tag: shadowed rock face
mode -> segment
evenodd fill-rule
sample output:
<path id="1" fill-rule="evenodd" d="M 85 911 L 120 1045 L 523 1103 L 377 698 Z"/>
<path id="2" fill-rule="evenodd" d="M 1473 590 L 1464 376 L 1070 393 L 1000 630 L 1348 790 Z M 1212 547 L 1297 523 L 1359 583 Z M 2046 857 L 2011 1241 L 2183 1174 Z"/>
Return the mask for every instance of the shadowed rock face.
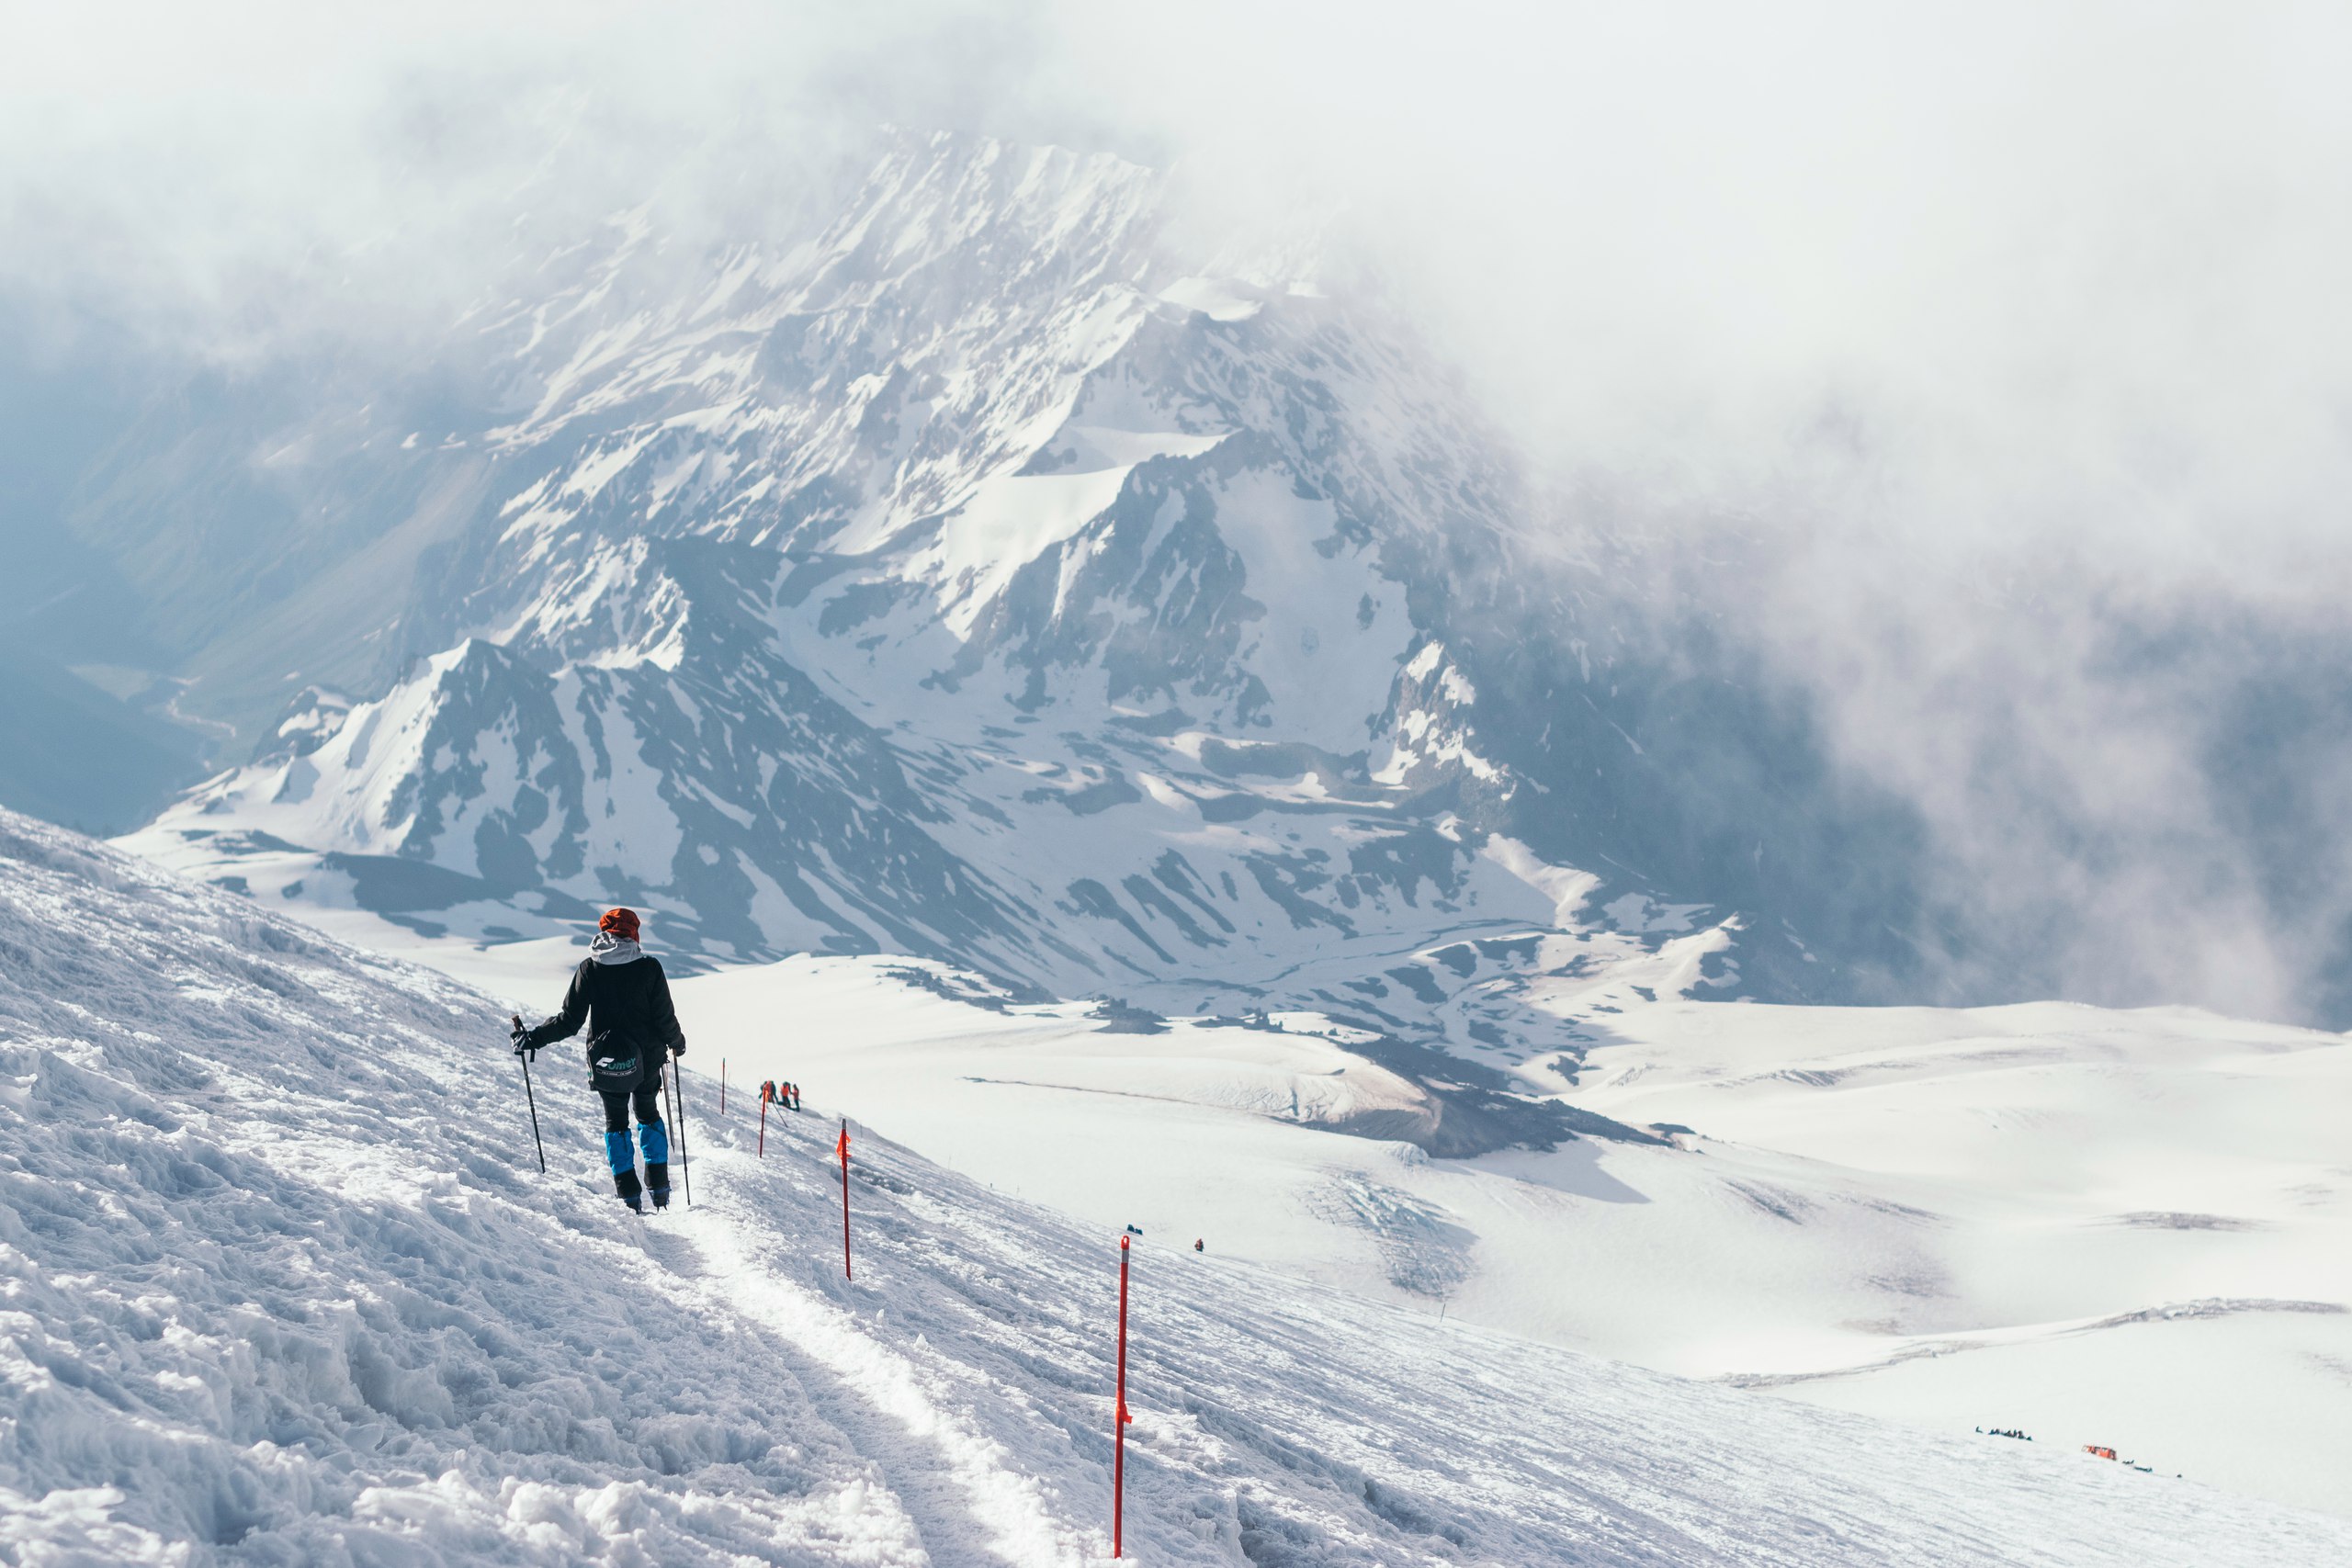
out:
<path id="1" fill-rule="evenodd" d="M 496 941 L 571 931 L 584 910 L 618 899 L 647 908 L 687 965 L 807 952 L 902 952 L 963 964 L 1006 996 L 1115 995 L 1145 1015 L 1312 1011 L 1361 1036 L 1474 1059 L 1492 1082 L 1416 1068 L 1444 1109 L 1421 1139 L 1463 1149 L 1587 1132 L 1512 1097 L 1563 1083 L 1616 988 L 1826 995 L 1900 963 L 1905 822 L 1829 788 L 1803 711 L 1729 678 L 1724 659 L 1611 590 L 1603 556 L 1544 566 L 1520 548 L 1530 510 L 1511 468 L 1409 336 L 1243 245 L 1209 265 L 1161 232 L 1158 176 L 1118 160 L 944 137 L 895 146 L 824 232 L 680 261 L 641 218 L 517 277 L 512 304 L 465 323 L 459 372 L 288 420 L 282 388 L 234 406 L 268 427 L 277 468 L 241 473 L 327 520 L 302 537 L 306 570 L 271 597 L 255 565 L 227 566 L 284 671 L 262 720 L 235 649 L 215 647 L 222 717 L 259 735 L 252 762 L 194 791 L 136 840 L 149 853 L 280 898 L 351 902 L 435 931 Z"/>

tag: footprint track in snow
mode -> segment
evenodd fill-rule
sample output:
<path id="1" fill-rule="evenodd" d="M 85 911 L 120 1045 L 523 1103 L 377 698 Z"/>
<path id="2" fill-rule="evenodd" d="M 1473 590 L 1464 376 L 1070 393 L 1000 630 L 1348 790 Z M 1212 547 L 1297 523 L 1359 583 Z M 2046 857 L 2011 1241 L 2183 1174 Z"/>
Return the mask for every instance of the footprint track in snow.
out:
<path id="1" fill-rule="evenodd" d="M 936 1568 L 1046 1568 L 1100 1561 L 1109 1553 L 1103 1533 L 1056 1517 L 1046 1500 L 1045 1482 L 1011 1465 L 1006 1449 L 954 1410 L 950 1373 L 880 1343 L 847 1308 L 757 1262 L 746 1231 L 753 1214 L 718 1178 L 718 1168 L 742 1156 L 705 1154 L 696 1160 L 708 1175 L 705 1199 L 690 1215 L 669 1215 L 644 1235 L 648 1258 L 682 1282 L 707 1288 L 708 1299 L 753 1327 L 788 1343 L 795 1377 L 808 1403 L 875 1468 L 874 1484 L 899 1501 Z"/>

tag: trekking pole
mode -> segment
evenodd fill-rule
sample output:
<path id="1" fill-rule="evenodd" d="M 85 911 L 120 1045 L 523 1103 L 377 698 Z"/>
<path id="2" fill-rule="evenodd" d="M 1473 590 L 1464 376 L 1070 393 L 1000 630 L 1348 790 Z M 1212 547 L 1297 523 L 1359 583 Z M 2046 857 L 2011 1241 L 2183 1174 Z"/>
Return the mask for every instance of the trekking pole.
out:
<path id="1" fill-rule="evenodd" d="M 529 1109 L 535 1144 L 540 1168 L 543 1174 L 547 1170 L 543 1146 L 536 1114 L 535 1094 L 532 1090 L 529 1056 L 518 1052 L 517 1058 L 521 1064 L 526 1090 L 526 1103 Z M 523 1027 L 518 1014 L 512 1017 L 513 1027 L 518 1034 Z"/>
<path id="2" fill-rule="evenodd" d="M 690 1163 L 688 1158 L 684 1111 L 684 1097 L 680 1074 L 683 1070 L 676 1067 L 673 1058 L 673 1070 L 670 1076 L 670 1086 L 677 1131 L 677 1146 L 678 1161 L 688 1209 L 692 1207 Z"/>
<path id="3" fill-rule="evenodd" d="M 543 1144 L 536 1114 L 535 1094 L 531 1079 L 529 1060 L 525 1056 L 522 1065 L 526 1092 L 526 1104 L 528 1108 L 534 1134 L 535 1147 L 540 1170 L 544 1174 L 547 1170 Z"/>

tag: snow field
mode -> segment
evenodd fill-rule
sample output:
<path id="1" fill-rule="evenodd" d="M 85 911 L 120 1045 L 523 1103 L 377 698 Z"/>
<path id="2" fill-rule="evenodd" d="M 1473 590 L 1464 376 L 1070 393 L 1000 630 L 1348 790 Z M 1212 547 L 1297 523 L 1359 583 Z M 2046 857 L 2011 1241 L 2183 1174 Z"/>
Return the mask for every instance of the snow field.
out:
<path id="1" fill-rule="evenodd" d="M 497 1005 L 439 976 L 345 949 L 236 897 L 191 886 L 67 833 L 8 816 L 0 819 L 0 1561 L 28 1563 L 1060 1563 L 1097 1560 L 1106 1548 L 1114 1235 L 999 1195 L 859 1129 L 854 1166 L 859 1279 L 842 1281 L 831 1120 L 783 1117 L 756 1161 L 741 1112 L 718 1122 L 707 1077 L 686 1075 L 698 1210 L 637 1222 L 607 1195 L 576 1058 L 545 1052 L 537 1078 L 552 1175 L 538 1175 Z M 1166 1564 L 2092 1562 L 2352 1562 L 2352 1525 L 2020 1445 L 1901 1435 L 1876 1422 L 1638 1371 L 1363 1301 L 1150 1236 L 1137 1250 L 1128 1506 L 1132 1559 Z"/>
<path id="2" fill-rule="evenodd" d="M 1681 1149 L 1591 1141 L 1454 1160 L 1331 1130 L 1350 1092 L 1381 1104 L 1378 1066 L 1315 1040 L 1174 1022 L 1163 1036 L 1104 1033 L 1075 1006 L 986 1011 L 902 984 L 888 961 L 804 957 L 683 981 L 681 1008 L 727 1037 L 738 1083 L 775 1076 L 864 1110 L 878 1128 L 967 1174 L 1113 1229 L 1126 1222 L 1366 1296 L 1566 1346 L 1952 1434 L 2019 1425 L 2057 1449 L 2103 1442 L 2174 1474 L 2303 1506 L 2352 1513 L 2352 1481 L 2337 1460 L 2352 1436 L 2352 1196 L 2339 1152 L 2352 1059 L 2340 1036 L 2170 1010 L 2124 1014 L 2059 1004 L 1982 1010 L 1796 1009 L 1658 1001 L 1587 1020 L 1603 1037 L 1572 1100 L 1624 1122 L 1695 1127 Z"/>

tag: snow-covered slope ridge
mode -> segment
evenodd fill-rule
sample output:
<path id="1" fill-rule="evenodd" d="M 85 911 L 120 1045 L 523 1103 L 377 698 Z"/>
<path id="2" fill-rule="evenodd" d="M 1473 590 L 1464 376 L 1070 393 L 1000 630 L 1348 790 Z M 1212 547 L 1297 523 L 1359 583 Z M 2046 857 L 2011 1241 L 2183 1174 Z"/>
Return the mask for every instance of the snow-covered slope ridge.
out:
<path id="1" fill-rule="evenodd" d="M 1316 1007 L 1378 1033 L 1575 1051 L 1577 1033 L 1521 1002 L 1528 975 L 1639 965 L 1645 986 L 1732 982 L 1732 918 L 1615 869 L 1611 886 L 1532 849 L 1511 816 L 1540 797 L 1489 757 L 1491 732 L 1569 737 L 1577 714 L 1484 713 L 1446 606 L 1500 591 L 1517 502 L 1507 467 L 1406 338 L 1313 292 L 1289 264 L 1228 254 L 1212 278 L 1161 233 L 1158 176 L 1115 159 L 944 138 L 899 149 L 827 231 L 804 243 L 682 261 L 633 220 L 593 265 L 572 259 L 467 329 L 504 355 L 529 406 L 468 430 L 460 445 L 488 476 L 481 516 L 386 636 L 447 635 L 388 690 L 301 696 L 258 761 L 211 783 L 135 841 L 170 864 L 320 908 L 356 908 L 486 942 L 549 935 L 583 908 L 621 898 L 657 909 L 673 949 L 726 963 L 801 951 L 909 953 L 962 963 L 1030 995 L 1116 995 L 1165 1012 Z M 1546 809 L 1556 839 L 1616 814 L 1561 793 Z M 1569 605 L 1548 630 L 1585 649 Z"/>
<path id="2" fill-rule="evenodd" d="M 488 1001 L 436 976 L 369 957 L 57 829 L 0 816 L 0 1558 L 16 1562 L 1058 1563 L 1106 1554 L 1112 1239 L 1001 1197 L 876 1137 L 857 1142 L 858 1281 L 842 1282 L 827 1122 L 772 1125 L 764 1162 L 712 1116 L 707 1081 L 689 1077 L 695 1212 L 640 1223 L 603 1194 L 577 1068 L 550 1053 L 539 1074 L 552 1174 L 536 1172 L 516 1083 Z M 2352 1561 L 2347 1526 L 2132 1473 L 2083 1456 L 1928 1438 L 1434 1323 L 1159 1245 L 1138 1248 L 1128 1554 L 1163 1563 L 2196 1563 Z"/>

